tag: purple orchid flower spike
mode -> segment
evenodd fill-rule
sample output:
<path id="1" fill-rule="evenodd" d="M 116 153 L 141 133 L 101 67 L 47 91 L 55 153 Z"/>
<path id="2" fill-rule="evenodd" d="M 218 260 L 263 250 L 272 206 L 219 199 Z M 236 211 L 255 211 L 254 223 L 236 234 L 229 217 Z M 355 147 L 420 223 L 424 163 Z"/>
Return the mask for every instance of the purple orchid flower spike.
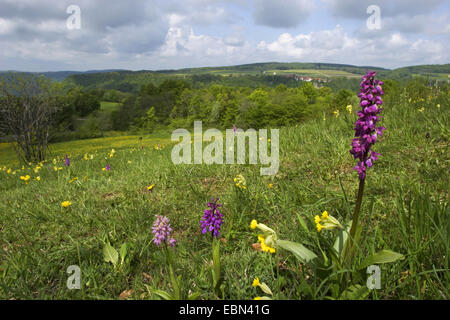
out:
<path id="1" fill-rule="evenodd" d="M 107 171 L 110 171 L 111 169 L 110 163 L 109 165 L 108 163 L 105 167 L 106 172 Z"/>
<path id="2" fill-rule="evenodd" d="M 212 232 L 213 236 L 217 238 L 220 233 L 220 229 L 223 222 L 223 216 L 221 212 L 220 214 L 219 208 L 223 205 L 218 203 L 219 198 L 215 199 L 211 197 L 211 202 L 208 202 L 207 205 L 209 209 L 204 210 L 204 214 L 200 221 L 201 225 L 202 233 L 204 234 L 207 232 Z"/>
<path id="3" fill-rule="evenodd" d="M 66 166 L 70 166 L 70 160 L 67 155 L 66 153 L 65 158 L 65 164 Z"/>
<path id="4" fill-rule="evenodd" d="M 359 160 L 357 165 L 353 169 L 358 172 L 360 181 L 361 180 L 365 179 L 367 167 L 372 167 L 374 162 L 378 159 L 379 154 L 371 150 L 372 146 L 376 143 L 378 136 L 382 136 L 384 127 L 376 127 L 377 122 L 382 118 L 378 115 L 383 109 L 379 107 L 383 104 L 381 97 L 384 93 L 381 86 L 385 83 L 379 80 L 374 80 L 376 73 L 375 71 L 371 72 L 368 70 L 366 75 L 363 76 L 360 86 L 360 90 L 359 94 L 361 110 L 357 113 L 359 117 L 355 124 L 355 137 L 352 141 L 352 148 L 350 151 L 354 158 Z"/>
<path id="5" fill-rule="evenodd" d="M 156 219 L 152 227 L 152 232 L 154 235 L 153 243 L 154 242 L 156 246 L 159 246 L 164 243 L 168 244 L 168 245 L 173 247 L 176 243 L 176 239 L 172 238 L 171 237 L 172 229 L 170 225 L 170 219 L 164 216 L 155 215 Z"/>

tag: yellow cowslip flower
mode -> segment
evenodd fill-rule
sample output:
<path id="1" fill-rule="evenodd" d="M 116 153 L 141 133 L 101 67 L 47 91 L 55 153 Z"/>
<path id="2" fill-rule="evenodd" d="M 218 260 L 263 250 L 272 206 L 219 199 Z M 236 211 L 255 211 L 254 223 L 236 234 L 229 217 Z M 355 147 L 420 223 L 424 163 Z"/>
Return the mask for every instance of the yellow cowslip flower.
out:
<path id="1" fill-rule="evenodd" d="M 424 107 L 421 108 L 417 110 L 420 112 L 424 112 Z"/>
<path id="2" fill-rule="evenodd" d="M 265 252 L 275 253 L 275 248 L 271 247 L 274 244 L 276 244 L 277 238 L 275 231 L 264 224 L 259 223 L 255 220 L 252 220 L 250 224 L 250 228 L 253 229 L 257 228 L 263 231 L 265 233 L 263 234 L 258 234 L 258 242 L 260 242 L 262 251 Z"/>
<path id="3" fill-rule="evenodd" d="M 316 224 L 317 230 L 319 233 L 323 228 L 322 224 L 321 226 L 320 223 L 318 223 Z"/>
<path id="4" fill-rule="evenodd" d="M 106 169 L 107 168 L 102 168 L 102 171 L 105 171 Z"/>
<path id="5" fill-rule="evenodd" d="M 266 252 L 275 253 L 275 248 L 273 248 L 266 244 L 266 238 L 263 238 L 265 237 L 259 235 L 258 238 L 258 239 L 261 243 L 261 248 L 263 252 Z"/>
<path id="6" fill-rule="evenodd" d="M 95 157 L 94 156 L 92 153 L 90 156 L 90 160 L 91 160 Z"/>
<path id="7" fill-rule="evenodd" d="M 259 278 L 257 276 L 253 281 L 252 286 L 255 287 L 259 286 L 260 284 Z"/>
<path id="8" fill-rule="evenodd" d="M 343 229 L 342 225 L 340 224 L 338 220 L 330 215 L 329 215 L 327 211 L 324 211 L 321 217 L 318 215 L 315 216 L 314 220 L 316 224 L 317 231 L 319 232 L 323 229 L 332 230 L 330 229 L 338 228 Z M 323 223 L 321 225 L 320 221 L 321 222 Z"/>
<path id="9" fill-rule="evenodd" d="M 260 242 L 264 242 L 265 239 L 263 235 L 259 234 L 258 237 L 258 241 Z"/>
<path id="10" fill-rule="evenodd" d="M 61 204 L 61 206 L 65 208 L 69 207 L 72 203 L 69 201 L 63 201 Z"/>
<path id="11" fill-rule="evenodd" d="M 346 110 L 347 110 L 349 114 L 352 114 L 352 105 L 348 105 L 346 106 Z"/>
<path id="12" fill-rule="evenodd" d="M 84 157 L 83 157 L 85 161 L 89 160 L 87 154 L 84 154 Z"/>
<path id="13" fill-rule="evenodd" d="M 63 168 L 62 167 L 58 167 L 58 170 L 62 170 Z"/>
<path id="14" fill-rule="evenodd" d="M 74 178 L 70 180 L 69 179 L 69 183 L 73 183 L 73 182 L 78 180 L 78 177 L 76 177 Z"/>
<path id="15" fill-rule="evenodd" d="M 52 162 L 53 162 L 54 166 L 56 163 L 58 161 L 54 158 Z"/>
<path id="16" fill-rule="evenodd" d="M 11 174 L 11 169 L 9 168 L 6 172 L 9 174 L 10 172 Z"/>
<path id="17" fill-rule="evenodd" d="M 41 179 L 40 176 L 36 177 L 37 182 L 38 181 L 42 180 Z"/>
<path id="18" fill-rule="evenodd" d="M 28 175 L 24 176 L 20 176 L 20 179 L 24 181 L 28 181 L 30 178 L 30 176 Z"/>
<path id="19" fill-rule="evenodd" d="M 58 170 L 56 166 L 54 166 L 54 171 L 57 171 Z"/>
<path id="20" fill-rule="evenodd" d="M 273 184 L 271 183 L 269 183 L 268 187 L 271 188 L 273 188 Z"/>
<path id="21" fill-rule="evenodd" d="M 333 113 L 337 119 L 339 116 L 339 110 L 335 110 Z"/>
<path id="22" fill-rule="evenodd" d="M 240 174 L 238 174 L 238 176 L 237 174 L 233 180 L 235 182 L 235 186 L 238 188 L 246 190 L 246 181 L 244 177 Z"/>

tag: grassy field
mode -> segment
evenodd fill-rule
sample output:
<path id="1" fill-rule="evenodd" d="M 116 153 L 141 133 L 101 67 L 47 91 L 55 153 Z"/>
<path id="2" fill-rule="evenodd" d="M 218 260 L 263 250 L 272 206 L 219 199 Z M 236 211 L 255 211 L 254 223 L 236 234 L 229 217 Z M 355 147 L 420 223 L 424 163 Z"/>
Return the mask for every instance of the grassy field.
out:
<path id="1" fill-rule="evenodd" d="M 350 73 L 345 71 L 337 70 L 320 70 L 310 69 L 312 70 L 306 69 L 293 69 L 289 70 L 270 70 L 265 73 L 272 74 L 274 73 L 279 74 L 295 74 L 301 76 L 305 76 L 323 78 L 345 77 L 348 78 L 361 78 L 361 75 L 357 74 Z"/>
<path id="2" fill-rule="evenodd" d="M 120 103 L 115 102 L 101 101 L 101 105 L 100 110 L 110 113 L 118 109 L 120 105 Z"/>
<path id="3" fill-rule="evenodd" d="M 13 166 L 14 153 L 8 145 L 0 144 L 0 298 L 5 299 L 159 299 L 158 290 L 174 292 L 164 252 L 153 244 L 152 226 L 156 215 L 165 215 L 170 219 L 177 245 L 171 249 L 175 274 L 181 276 L 180 285 L 185 295 L 198 293 L 197 299 L 252 299 L 266 294 L 252 284 L 256 277 L 270 287 L 275 299 L 450 299 L 449 247 L 450 211 L 448 206 L 449 164 L 449 106 L 425 102 L 420 110 L 405 98 L 386 106 L 382 123 L 388 130 L 374 148 L 383 155 L 368 173 L 362 209 L 362 239 L 349 270 L 337 272 L 325 277 L 297 259 L 289 252 L 278 248 L 274 254 L 258 251 L 257 231 L 248 228 L 253 218 L 276 231 L 278 238 L 299 242 L 326 260 L 326 255 L 320 251 L 334 242 L 335 230 L 316 231 L 313 217 L 326 210 L 343 223 L 350 219 L 358 184 L 357 174 L 351 169 L 355 164 L 349 152 L 356 115 L 342 112 L 338 118 L 331 115 L 298 126 L 280 129 L 280 168 L 276 176 L 259 176 L 260 165 L 174 165 L 171 160 L 171 147 L 168 138 L 127 136 L 69 142 L 51 145 L 52 157 L 35 172 L 37 166 Z M 200 232 L 200 219 L 211 197 L 219 197 L 225 221 L 220 236 L 220 256 L 223 282 L 218 291 L 211 284 L 211 237 Z M 366 290 L 366 270 L 357 269 L 367 256 L 382 249 L 388 249 L 402 254 L 404 259 L 381 265 L 381 289 Z M 116 266 L 104 260 L 104 249 L 107 242 L 118 251 L 125 242 L 128 249 L 124 261 Z M 66 287 L 67 267 L 77 265 L 81 270 L 81 290 L 70 290 Z M 247 189 L 237 188 L 233 179 L 238 173 L 245 177 Z M 70 156 L 71 166 L 64 166 L 64 153 Z M 72 203 L 67 208 L 61 207 L 64 200 Z M 19 178 L 27 174 L 31 177 L 27 182 Z M 102 170 L 108 163 L 111 171 Z"/>

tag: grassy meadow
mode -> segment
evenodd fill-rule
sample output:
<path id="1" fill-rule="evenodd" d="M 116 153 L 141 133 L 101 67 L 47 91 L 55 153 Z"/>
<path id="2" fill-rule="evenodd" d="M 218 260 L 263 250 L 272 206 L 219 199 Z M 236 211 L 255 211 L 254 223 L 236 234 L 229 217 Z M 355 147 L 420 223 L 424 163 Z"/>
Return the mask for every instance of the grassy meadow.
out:
<path id="1" fill-rule="evenodd" d="M 316 231 L 314 216 L 325 211 L 342 222 L 350 220 L 358 185 L 357 173 L 351 168 L 356 164 L 349 152 L 356 111 L 309 121 L 297 126 L 280 129 L 280 168 L 275 176 L 260 176 L 259 165 L 174 165 L 171 160 L 172 143 L 169 136 L 119 136 L 59 143 L 50 146 L 51 157 L 46 163 L 21 166 L 16 163 L 13 149 L 7 144 L 0 144 L 0 299 L 161 299 L 156 290 L 173 291 L 164 252 L 153 244 L 152 226 L 156 215 L 165 215 L 170 219 L 177 245 L 171 249 L 175 273 L 186 296 L 197 292 L 197 299 L 251 299 L 265 294 L 251 284 L 256 277 L 270 288 L 275 299 L 450 299 L 449 240 L 450 218 L 448 186 L 449 182 L 449 104 L 422 103 L 423 109 L 403 98 L 385 107 L 382 124 L 387 130 L 374 149 L 383 155 L 368 172 L 361 214 L 362 235 L 352 268 L 356 270 L 349 278 L 341 278 L 342 271 L 323 278 L 317 277 L 312 269 L 295 258 L 290 252 L 278 248 L 274 254 L 259 251 L 257 233 L 249 227 L 253 218 L 275 230 L 279 238 L 297 242 L 316 252 L 332 244 L 335 234 L 333 230 Z M 211 287 L 211 237 L 201 233 L 200 220 L 211 197 L 219 197 L 224 217 L 220 238 L 220 257 L 223 282 L 218 292 Z M 367 271 L 356 268 L 368 255 L 383 249 L 395 251 L 403 255 L 403 259 L 392 263 L 381 264 L 381 289 L 366 290 Z M 118 251 L 125 242 L 129 250 L 119 267 L 104 260 L 104 247 L 108 243 Z M 81 270 L 81 290 L 67 289 L 67 267 L 77 265 Z M 237 188 L 233 179 L 240 174 L 246 179 L 246 189 Z M 64 164 L 64 154 L 70 155 L 70 167 Z M 61 206 L 64 201 L 71 201 L 68 207 Z M 102 105 L 104 111 L 114 105 Z M 30 175 L 26 181 L 19 177 Z M 111 170 L 103 170 L 109 163 Z"/>

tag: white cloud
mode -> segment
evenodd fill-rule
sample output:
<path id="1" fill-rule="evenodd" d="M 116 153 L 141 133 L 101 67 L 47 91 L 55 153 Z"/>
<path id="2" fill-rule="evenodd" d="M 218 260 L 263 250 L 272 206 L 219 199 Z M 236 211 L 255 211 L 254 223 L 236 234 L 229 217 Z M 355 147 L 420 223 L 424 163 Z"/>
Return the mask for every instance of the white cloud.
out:
<path id="1" fill-rule="evenodd" d="M 445 44 L 432 40 L 410 40 L 400 33 L 394 33 L 377 39 L 351 37 L 338 25 L 334 29 L 295 35 L 284 33 L 279 36 L 277 40 L 269 43 L 263 41 L 259 43 L 258 48 L 272 52 L 278 59 L 284 60 L 288 59 L 307 62 L 334 62 L 358 65 L 367 65 L 382 66 L 391 68 L 413 64 L 441 63 L 450 60 L 450 50 L 449 43 Z"/>
<path id="2" fill-rule="evenodd" d="M 70 68 L 77 70 L 112 68 L 143 69 L 161 69 L 200 66 L 215 66 L 279 60 L 311 62 L 329 62 L 397 67 L 410 64 L 449 63 L 450 13 L 432 11 L 442 4 L 442 0 L 418 1 L 394 1 L 380 0 L 382 23 L 382 30 L 367 30 L 364 21 L 367 17 L 365 9 L 373 0 L 318 0 L 314 1 L 298 0 L 256 0 L 249 2 L 242 0 L 186 0 L 182 2 L 171 0 L 135 0 L 131 2 L 120 0 L 43 0 L 38 2 L 30 0 L 0 0 L 0 47 L 8 49 L 0 51 L 0 69 L 39 70 L 58 70 Z M 67 30 L 66 25 L 66 8 L 74 3 L 81 7 L 82 30 Z M 322 31 L 317 19 L 330 17 L 329 12 L 342 19 L 341 26 Z M 322 12 L 315 16 L 319 1 L 328 6 L 327 15 Z M 304 31 L 294 27 L 301 26 L 308 29 Z M 308 24 L 301 25 L 308 18 Z"/>
<path id="3" fill-rule="evenodd" d="M 253 16 L 256 24 L 277 28 L 288 28 L 295 27 L 304 22 L 315 8 L 314 1 L 306 0 L 280 0 L 276 1 L 270 0 L 254 0 L 254 9 Z"/>

